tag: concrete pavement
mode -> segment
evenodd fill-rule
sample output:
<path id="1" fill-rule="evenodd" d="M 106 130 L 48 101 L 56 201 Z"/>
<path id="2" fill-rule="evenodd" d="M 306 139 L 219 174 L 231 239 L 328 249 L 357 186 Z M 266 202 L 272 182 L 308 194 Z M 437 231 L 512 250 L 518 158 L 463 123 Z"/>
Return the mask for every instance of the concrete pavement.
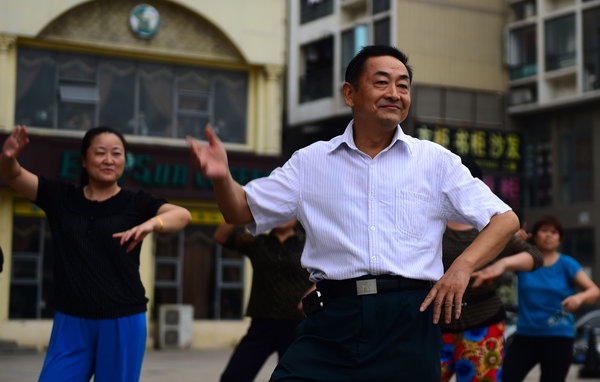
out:
<path id="1" fill-rule="evenodd" d="M 148 350 L 145 357 L 141 380 L 143 382 L 217 382 L 221 373 L 229 358 L 231 349 L 223 350 Z M 0 353 L 0 382 L 35 382 L 43 363 L 44 353 L 30 352 L 16 352 L 12 353 Z M 267 382 L 271 372 L 276 365 L 276 356 L 273 355 L 261 371 L 255 382 Z M 572 365 L 567 382 L 584 381 L 594 381 L 591 379 L 577 379 L 577 372 L 580 366 Z M 539 371 L 535 368 L 526 378 L 526 382 L 539 382 Z"/>

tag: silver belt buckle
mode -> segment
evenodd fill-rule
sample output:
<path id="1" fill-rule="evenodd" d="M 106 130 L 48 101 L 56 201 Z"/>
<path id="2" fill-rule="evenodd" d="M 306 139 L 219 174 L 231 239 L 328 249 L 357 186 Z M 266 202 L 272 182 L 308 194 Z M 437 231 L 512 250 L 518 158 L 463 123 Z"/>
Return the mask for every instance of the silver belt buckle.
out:
<path id="1" fill-rule="evenodd" d="M 365 280 L 357 280 L 356 283 L 357 291 L 357 295 L 364 295 L 377 294 L 377 286 L 376 279 L 367 279 Z"/>

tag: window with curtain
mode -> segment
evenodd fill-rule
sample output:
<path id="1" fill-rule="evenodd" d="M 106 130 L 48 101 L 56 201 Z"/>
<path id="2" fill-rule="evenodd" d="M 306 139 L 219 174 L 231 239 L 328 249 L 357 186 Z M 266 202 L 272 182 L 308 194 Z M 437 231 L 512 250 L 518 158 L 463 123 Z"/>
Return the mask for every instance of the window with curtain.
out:
<path id="1" fill-rule="evenodd" d="M 12 262 L 10 279 L 9 314 L 9 319 L 31 319 L 50 318 L 54 315 L 51 306 L 51 301 L 53 290 L 53 251 L 50 232 L 45 217 L 14 216 L 13 221 L 12 256 Z"/>
<path id="2" fill-rule="evenodd" d="M 327 16 L 333 13 L 334 1 L 332 0 L 300 0 L 300 20 L 302 24 Z"/>
<path id="3" fill-rule="evenodd" d="M 372 14 L 375 14 L 387 11 L 389 11 L 391 7 L 391 3 L 390 0 L 372 0 Z"/>
<path id="4" fill-rule="evenodd" d="M 537 74 L 536 27 L 535 25 L 528 26 L 512 30 L 509 33 L 507 44 L 507 62 L 510 72 L 510 79 L 514 80 L 535 75 Z"/>
<path id="5" fill-rule="evenodd" d="M 300 102 L 306 102 L 333 96 L 333 90 L 333 37 L 331 36 L 307 44 L 302 47 L 303 73 L 300 78 Z"/>
<path id="6" fill-rule="evenodd" d="M 566 116 L 562 119 L 561 128 L 560 155 L 560 177 L 561 181 L 560 186 L 561 201 L 565 204 L 570 204 L 593 201 L 594 197 L 593 192 L 594 179 L 593 166 L 593 124 L 591 120 L 587 121 L 583 120 L 575 120 L 570 116 Z"/>
<path id="7" fill-rule="evenodd" d="M 575 59 L 576 51 L 575 47 L 576 43 L 575 38 L 575 15 L 569 15 L 546 21 L 545 26 L 545 60 L 546 70 L 549 71 L 571 66 L 575 65 Z"/>
<path id="8" fill-rule="evenodd" d="M 583 57 L 584 63 L 583 67 L 584 73 L 584 89 L 588 91 L 593 90 L 600 89 L 600 7 L 599 7 L 583 11 Z"/>
<path id="9" fill-rule="evenodd" d="M 537 207 L 550 206 L 553 202 L 552 183 L 553 164 L 552 159 L 552 143 L 551 131 L 546 120 L 536 122 L 524 123 L 528 128 L 523 130 L 523 172 L 524 185 L 523 189 L 524 207 Z"/>
<path id="10" fill-rule="evenodd" d="M 97 125 L 108 125 L 128 134 L 159 137 L 180 138 L 190 135 L 202 137 L 204 125 L 208 122 L 214 125 L 223 142 L 247 143 L 248 72 L 241 70 L 229 70 L 204 67 L 195 67 L 54 51 L 25 47 L 20 47 L 18 53 L 16 123 L 36 127 L 72 130 L 85 130 Z"/>

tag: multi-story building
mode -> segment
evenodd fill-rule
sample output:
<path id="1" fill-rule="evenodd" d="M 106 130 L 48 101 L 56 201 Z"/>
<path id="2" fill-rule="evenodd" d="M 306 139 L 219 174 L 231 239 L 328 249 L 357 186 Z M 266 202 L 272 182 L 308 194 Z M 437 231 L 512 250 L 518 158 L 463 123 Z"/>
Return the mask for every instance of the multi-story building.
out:
<path id="1" fill-rule="evenodd" d="M 507 112 L 513 124 L 523 135 L 523 189 L 524 215 L 526 221 L 533 222 L 542 214 L 553 214 L 565 224 L 564 253 L 574 254 L 598 282 L 600 272 L 600 263 L 595 255 L 600 239 L 600 184 L 600 152 L 593 147 L 600 147 L 600 46 L 600 0 L 522 0 L 507 2 L 510 9 L 508 22 L 505 31 L 505 60 L 509 74 Z"/>
<path id="2" fill-rule="evenodd" d="M 248 323 L 242 319 L 251 271 L 240 255 L 215 247 L 211 234 L 222 218 L 216 207 L 210 184 L 193 166 L 183 138 L 187 135 L 202 138 L 204 124 L 211 122 L 229 150 L 232 174 L 242 183 L 267 173 L 280 163 L 281 144 L 283 71 L 285 62 L 286 4 L 279 0 L 226 1 L 192 0 L 149 0 L 141 3 L 132 0 L 8 1 L 0 4 L 0 142 L 4 140 L 15 124 L 27 124 L 32 141 L 19 158 L 24 166 L 38 175 L 78 182 L 79 143 L 86 129 L 98 125 L 110 125 L 125 133 L 131 147 L 123 186 L 143 189 L 188 208 L 194 217 L 191 225 L 177 234 L 156 234 L 145 239 L 141 255 L 141 273 L 150 302 L 150 325 L 156 320 L 156 307 L 169 302 L 194 306 L 193 347 L 229 347 L 243 334 Z M 52 312 L 49 299 L 52 291 L 52 241 L 42 212 L 34 204 L 20 197 L 0 182 L 0 243 L 6 258 L 0 281 L 0 340 L 15 340 L 20 344 L 44 347 L 49 339 Z M 156 339 L 151 329 L 150 339 Z"/>
<path id="3" fill-rule="evenodd" d="M 344 102 L 339 90 L 344 80 L 344 69 L 351 58 L 363 46 L 369 44 L 390 44 L 396 46 L 407 54 L 414 71 L 412 90 L 412 105 L 409 117 L 402 125 L 404 130 L 421 138 L 433 140 L 461 155 L 474 157 L 484 170 L 486 183 L 515 208 L 520 208 L 520 136 L 506 123 L 504 98 L 507 76 L 504 67 L 502 45 L 507 6 L 504 0 L 483 1 L 477 0 L 290 0 L 290 39 L 288 71 L 287 106 L 288 125 L 284 135 L 284 151 L 288 153 L 312 141 L 329 138 L 340 133 L 351 119 L 351 112 Z"/>
<path id="4" fill-rule="evenodd" d="M 340 133 L 351 118 L 351 112 L 344 104 L 339 90 L 343 82 L 345 64 L 363 46 L 369 44 L 392 44 L 407 53 L 414 70 L 411 113 L 403 125 L 404 130 L 418 137 L 435 141 L 459 154 L 473 157 L 483 169 L 485 183 L 520 214 L 523 221 L 531 224 L 543 214 L 554 214 L 565 224 L 564 252 L 574 255 L 594 279 L 599 280 L 600 262 L 595 256 L 596 242 L 600 242 L 600 202 L 594 195 L 600 195 L 600 183 L 593 180 L 600 175 L 600 151 L 592 149 L 600 145 L 600 89 L 600 0 L 426 0 L 290 0 L 290 39 L 287 87 L 287 127 L 284 134 L 284 151 L 288 154 L 300 147 L 316 140 L 327 139 Z"/>

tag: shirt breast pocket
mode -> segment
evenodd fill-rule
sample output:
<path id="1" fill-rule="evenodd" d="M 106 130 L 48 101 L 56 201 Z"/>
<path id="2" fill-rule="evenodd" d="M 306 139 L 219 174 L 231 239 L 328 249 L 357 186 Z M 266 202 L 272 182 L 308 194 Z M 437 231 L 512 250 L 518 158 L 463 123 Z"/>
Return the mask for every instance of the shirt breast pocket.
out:
<path id="1" fill-rule="evenodd" d="M 400 237 L 414 239 L 421 239 L 425 233 L 429 219 L 429 212 L 431 209 L 431 202 L 430 197 L 424 194 L 402 190 L 396 190 L 395 197 L 395 225 Z"/>

